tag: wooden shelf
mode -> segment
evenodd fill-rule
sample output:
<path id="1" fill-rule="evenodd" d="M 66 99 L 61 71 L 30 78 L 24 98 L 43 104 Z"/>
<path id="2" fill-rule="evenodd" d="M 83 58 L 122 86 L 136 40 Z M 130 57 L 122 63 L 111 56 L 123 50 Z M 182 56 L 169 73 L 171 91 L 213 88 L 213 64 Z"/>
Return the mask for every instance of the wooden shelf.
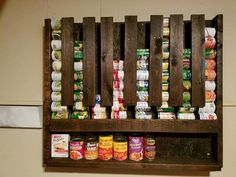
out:
<path id="1" fill-rule="evenodd" d="M 215 171 L 220 170 L 221 166 L 215 160 L 211 159 L 207 159 L 185 158 L 171 158 L 157 157 L 156 160 L 152 161 L 143 160 L 138 162 L 132 161 L 131 160 L 119 161 L 113 160 L 113 159 L 108 161 L 94 160 L 91 161 L 82 159 L 82 160 L 75 161 L 68 158 L 53 158 L 49 159 L 46 165 L 48 167 L 55 167 L 53 166 L 60 167 L 73 167 L 102 168 L 107 167 L 105 168 L 122 169 L 130 169 L 128 170 L 137 169 L 146 169 L 161 170 L 159 169 L 166 170 L 184 170 L 188 169 L 189 170 L 210 171 Z"/>
<path id="2" fill-rule="evenodd" d="M 122 120 L 107 119 L 99 120 L 90 119 L 84 120 L 50 120 L 50 132 L 62 132 L 66 133 L 73 132 L 164 132 L 187 133 L 217 133 L 218 128 L 217 121 L 201 120 L 162 120 L 158 119 L 146 120 L 128 119 Z"/>

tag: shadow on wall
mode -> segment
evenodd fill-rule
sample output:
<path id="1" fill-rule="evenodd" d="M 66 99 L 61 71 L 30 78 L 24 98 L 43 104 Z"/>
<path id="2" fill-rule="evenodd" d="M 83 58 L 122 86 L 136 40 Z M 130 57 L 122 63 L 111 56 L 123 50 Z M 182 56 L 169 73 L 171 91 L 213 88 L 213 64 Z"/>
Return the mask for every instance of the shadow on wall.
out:
<path id="1" fill-rule="evenodd" d="M 178 170 L 174 171 L 166 170 L 152 170 L 148 169 L 144 170 L 135 170 L 123 171 L 119 169 L 108 169 L 88 168 L 76 168 L 56 167 L 45 167 L 45 172 L 64 172 L 71 173 L 69 172 L 86 173 L 91 173 L 110 174 L 126 174 L 153 175 L 158 175 L 181 176 L 204 176 L 209 177 L 209 172 L 205 171 L 201 172 L 197 171 L 188 171 Z"/>
<path id="2" fill-rule="evenodd" d="M 3 8 L 6 2 L 6 0 L 0 0 L 0 15 L 1 13 Z"/>

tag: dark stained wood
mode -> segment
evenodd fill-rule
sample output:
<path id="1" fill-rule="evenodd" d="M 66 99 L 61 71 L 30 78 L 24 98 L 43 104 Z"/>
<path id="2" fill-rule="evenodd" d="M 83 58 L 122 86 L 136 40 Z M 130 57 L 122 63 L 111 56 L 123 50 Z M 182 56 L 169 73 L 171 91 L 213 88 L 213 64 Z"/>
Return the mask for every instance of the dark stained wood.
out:
<path id="1" fill-rule="evenodd" d="M 81 23 L 74 23 L 74 40 L 81 41 L 83 41 L 83 24 Z"/>
<path id="2" fill-rule="evenodd" d="M 49 163 L 46 165 L 49 166 L 72 167 L 95 168 L 97 169 L 107 167 L 105 168 L 113 169 L 132 170 L 132 169 L 155 170 L 187 170 L 185 169 L 196 171 L 215 171 L 220 170 L 220 166 L 217 163 L 217 162 L 211 159 L 207 159 L 185 158 L 164 158 L 158 157 L 153 161 L 149 162 L 151 161 L 144 160 L 139 162 L 135 162 L 130 160 L 126 160 L 121 162 L 113 160 L 106 161 L 98 160 L 92 160 L 92 161 L 81 159 L 83 160 L 75 161 L 68 158 L 58 158 L 50 159 Z"/>
<path id="3" fill-rule="evenodd" d="M 100 59 L 101 63 L 101 105 L 104 106 L 112 106 L 113 84 L 112 85 L 113 77 L 113 18 L 111 17 L 102 17 L 101 20 L 101 55 Z"/>
<path id="4" fill-rule="evenodd" d="M 219 15 L 217 15 L 212 21 L 212 27 L 215 27 L 216 29 L 216 39 L 217 43 L 216 48 L 217 55 L 216 56 L 216 65 L 217 63 L 216 72 L 217 75 L 216 80 L 216 85 L 217 83 L 216 92 L 216 97 L 217 95 L 216 102 L 216 110 L 218 125 L 218 136 L 217 140 L 218 142 L 217 151 L 218 149 L 217 155 L 217 159 L 221 166 L 223 165 L 223 15 L 221 14 Z"/>
<path id="5" fill-rule="evenodd" d="M 146 27 L 146 23 L 144 22 L 138 22 L 137 25 L 137 31 L 138 29 L 137 33 L 138 37 L 137 35 L 137 48 L 140 49 L 145 49 L 146 47 L 146 29 L 147 31 Z"/>
<path id="6" fill-rule="evenodd" d="M 82 132 L 163 132 L 184 133 L 217 133 L 217 121 L 213 121 L 189 120 L 161 120 L 157 119 L 147 120 L 134 120 L 130 119 L 120 120 L 109 119 L 105 120 L 51 120 L 50 125 L 50 130 L 53 132 L 73 132 L 77 131 Z"/>
<path id="7" fill-rule="evenodd" d="M 182 74 L 183 66 L 182 62 L 183 48 L 183 20 L 183 15 L 170 15 L 170 86 L 169 93 L 170 91 L 169 105 L 172 106 L 181 106 L 183 103 L 183 93 L 182 89 L 183 85 L 183 78 Z"/>
<path id="8" fill-rule="evenodd" d="M 121 29 L 121 23 L 113 23 L 113 58 L 117 58 L 122 59 L 121 56 L 121 36 L 122 38 Z"/>
<path id="9" fill-rule="evenodd" d="M 205 52 L 205 48 L 204 44 L 205 40 L 205 16 L 203 15 L 192 15 L 191 18 L 191 26 L 192 32 L 191 30 L 192 46 L 192 53 L 191 64 L 192 84 L 192 106 L 197 107 L 204 107 L 205 105 Z"/>
<path id="10" fill-rule="evenodd" d="M 95 46 L 96 42 L 96 35 L 95 18 L 93 17 L 86 17 L 84 18 L 83 19 L 83 48 L 84 52 L 83 69 L 83 74 L 84 78 L 83 82 L 84 96 L 84 105 L 87 106 L 93 106 L 95 105 L 96 87 L 96 73 L 96 50 Z"/>
<path id="11" fill-rule="evenodd" d="M 51 32 L 52 32 L 51 25 L 51 20 L 49 19 L 45 19 L 44 34 L 43 58 L 43 86 L 43 135 L 43 163 L 46 164 L 50 158 L 51 144 L 50 138 L 49 125 L 51 113 L 51 74 L 52 70 L 51 63 L 51 39 L 52 41 Z"/>
<path id="12" fill-rule="evenodd" d="M 69 106 L 73 106 L 74 104 L 73 93 L 74 95 L 74 55 L 73 51 L 74 43 L 74 18 L 70 17 L 68 18 L 62 18 L 62 60 L 61 58 L 62 64 L 62 70 L 61 68 L 62 76 L 62 81 L 61 79 L 62 87 L 62 92 L 61 90 L 62 98 L 62 105 Z"/>
<path id="13" fill-rule="evenodd" d="M 124 81 L 124 104 L 127 106 L 135 106 L 137 101 L 136 94 L 136 79 L 137 81 L 136 75 L 137 63 L 136 59 L 137 41 L 137 16 L 126 16 L 125 19 L 125 52 L 124 71 L 125 78 Z"/>
<path id="14" fill-rule="evenodd" d="M 150 29 L 150 56 L 149 75 L 149 104 L 152 106 L 161 106 L 162 104 L 162 47 L 163 27 L 163 16 L 161 15 L 154 15 L 156 16 L 151 16 Z"/>

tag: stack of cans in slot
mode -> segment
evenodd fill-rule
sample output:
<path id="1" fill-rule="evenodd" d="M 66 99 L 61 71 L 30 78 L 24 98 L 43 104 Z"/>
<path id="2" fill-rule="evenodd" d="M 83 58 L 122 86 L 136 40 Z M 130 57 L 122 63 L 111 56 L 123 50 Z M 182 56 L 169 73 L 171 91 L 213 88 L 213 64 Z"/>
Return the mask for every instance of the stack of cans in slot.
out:
<path id="1" fill-rule="evenodd" d="M 174 119 L 175 117 L 174 109 L 173 107 L 169 107 L 168 103 L 169 97 L 169 37 L 170 33 L 169 24 L 169 18 L 164 18 L 163 21 L 163 33 L 162 52 L 162 70 L 163 68 L 162 75 L 162 105 L 161 107 L 157 107 L 158 114 L 158 118 L 161 119 Z"/>
<path id="2" fill-rule="evenodd" d="M 51 55 L 52 61 L 52 68 L 53 70 L 51 74 L 52 82 L 51 87 L 52 91 L 51 96 L 52 103 L 51 104 L 51 109 L 52 113 L 51 118 L 54 119 L 68 119 L 68 113 L 67 106 L 62 106 L 61 103 L 61 64 L 62 66 L 61 59 L 61 20 L 53 20 L 51 21 L 52 33 L 52 38 L 51 45 L 52 51 Z"/>
<path id="3" fill-rule="evenodd" d="M 135 118 L 138 119 L 151 119 L 152 117 L 151 107 L 148 105 L 148 101 L 149 93 L 148 95 L 149 85 L 149 73 L 148 69 L 149 61 L 149 49 L 137 49 L 136 53 L 137 63 L 137 96 L 138 100 L 135 109 Z"/>
<path id="4" fill-rule="evenodd" d="M 95 102 L 96 100 L 96 103 L 94 107 L 92 109 L 92 118 L 95 119 L 107 119 L 107 116 L 106 107 L 101 107 L 101 97 L 100 95 L 96 95 Z"/>
<path id="5" fill-rule="evenodd" d="M 183 104 L 181 108 L 180 106 L 178 111 L 177 118 L 180 119 L 191 119 L 191 120 L 195 119 L 195 113 L 194 115 L 195 109 L 195 108 L 191 106 L 191 102 L 190 104 L 191 98 L 191 71 L 190 69 L 191 49 L 184 49 L 183 56 Z"/>
<path id="6" fill-rule="evenodd" d="M 216 99 L 216 95 L 215 91 L 216 85 L 215 81 L 216 75 L 216 70 L 215 72 L 216 64 L 215 60 L 216 58 L 216 52 L 214 48 L 215 48 L 216 42 L 215 36 L 216 32 L 216 29 L 214 28 L 205 28 L 205 75 L 206 79 L 205 84 L 205 107 L 201 108 L 199 108 L 199 116 L 201 120 L 213 120 L 217 119 L 217 116 L 215 112 L 216 108 L 216 106 L 214 102 Z"/>
<path id="7" fill-rule="evenodd" d="M 71 118 L 74 119 L 84 119 L 89 118 L 89 110 L 88 108 L 83 106 L 83 45 L 82 41 L 74 41 L 74 104 L 73 111 L 71 115 Z"/>
<path id="8" fill-rule="evenodd" d="M 113 62 L 113 104 L 111 114 L 111 119 L 126 119 L 127 117 L 127 112 L 125 107 L 124 106 L 124 96 L 123 92 L 124 86 L 124 63 L 122 60 L 118 59 L 114 59 Z"/>

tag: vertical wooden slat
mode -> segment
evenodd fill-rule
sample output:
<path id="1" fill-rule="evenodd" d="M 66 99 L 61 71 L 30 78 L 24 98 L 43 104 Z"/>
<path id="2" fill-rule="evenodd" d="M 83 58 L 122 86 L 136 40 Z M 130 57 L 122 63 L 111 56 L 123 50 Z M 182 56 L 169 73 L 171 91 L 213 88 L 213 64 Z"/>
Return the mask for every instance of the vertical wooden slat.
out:
<path id="1" fill-rule="evenodd" d="M 96 46 L 95 48 L 96 40 L 96 30 L 95 17 L 86 17 L 84 18 L 83 19 L 83 47 L 84 51 L 83 70 L 83 74 L 84 78 L 83 82 L 84 96 L 84 105 L 87 106 L 93 106 L 95 105 L 96 87 Z"/>
<path id="2" fill-rule="evenodd" d="M 83 40 L 83 32 L 82 27 L 83 27 L 82 23 L 74 23 L 74 40 L 81 41 Z"/>
<path id="3" fill-rule="evenodd" d="M 43 58 L 43 79 L 44 83 L 43 90 L 43 162 L 45 165 L 50 158 L 50 150 L 51 152 L 49 126 L 51 111 L 50 107 L 51 102 L 50 97 L 51 99 L 51 71 L 52 73 L 51 60 L 51 34 L 52 30 L 51 29 L 51 20 L 49 19 L 45 19 L 44 34 L 44 51 Z"/>
<path id="4" fill-rule="evenodd" d="M 146 23 L 144 22 L 138 22 L 137 25 L 138 30 L 137 33 L 137 48 L 140 49 L 145 49 L 146 47 L 146 29 L 147 31 L 146 27 Z"/>
<path id="5" fill-rule="evenodd" d="M 182 62 L 183 48 L 183 15 L 170 15 L 170 92 L 169 105 L 172 106 L 181 106 L 183 102 L 183 78 L 182 74 L 183 66 Z"/>
<path id="6" fill-rule="evenodd" d="M 113 88 L 112 84 L 113 78 L 113 18 L 111 17 L 102 17 L 101 20 L 101 59 L 100 57 L 101 63 L 101 102 L 102 106 L 112 106 L 112 98 Z"/>
<path id="7" fill-rule="evenodd" d="M 218 139 L 217 158 L 218 162 L 222 165 L 221 166 L 223 165 L 223 121 L 223 75 L 223 15 L 219 14 L 221 15 L 217 15 L 212 21 L 212 27 L 215 27 L 216 29 L 216 39 L 217 43 L 216 50 L 217 53 L 216 58 L 216 86 L 216 110 L 218 125 L 218 134 L 217 141 Z"/>
<path id="8" fill-rule="evenodd" d="M 70 17 L 68 18 L 62 18 L 62 60 L 61 58 L 62 64 L 62 90 L 62 105 L 69 106 L 73 106 L 74 102 L 73 98 L 74 90 L 73 91 L 74 85 L 74 77 L 73 79 L 74 73 L 74 59 L 73 55 L 74 35 L 74 18 Z"/>
<path id="9" fill-rule="evenodd" d="M 121 31 L 121 23 L 113 23 L 113 56 L 114 60 L 116 58 L 122 59 L 121 56 L 121 34 L 122 36 Z"/>
<path id="10" fill-rule="evenodd" d="M 205 55 L 204 57 L 205 48 L 204 44 L 205 38 L 205 32 L 204 34 L 205 28 L 205 16 L 203 15 L 192 15 L 191 18 L 191 35 L 192 41 L 191 39 L 192 47 L 192 56 L 191 61 L 192 61 L 191 65 L 192 81 L 192 106 L 199 107 L 204 107 L 205 105 Z"/>
<path id="11" fill-rule="evenodd" d="M 150 57 L 149 76 L 149 104 L 152 106 L 161 106 L 162 104 L 162 48 L 163 28 L 163 16 L 161 15 L 153 15 L 152 17 L 151 15 L 150 30 Z"/>
<path id="12" fill-rule="evenodd" d="M 126 16 L 125 19 L 125 53 L 124 70 L 125 74 L 124 85 L 124 102 L 126 106 L 135 106 L 137 98 L 136 97 L 136 79 L 137 81 L 136 74 L 136 70 L 137 64 L 136 60 L 137 40 L 137 16 Z"/>

